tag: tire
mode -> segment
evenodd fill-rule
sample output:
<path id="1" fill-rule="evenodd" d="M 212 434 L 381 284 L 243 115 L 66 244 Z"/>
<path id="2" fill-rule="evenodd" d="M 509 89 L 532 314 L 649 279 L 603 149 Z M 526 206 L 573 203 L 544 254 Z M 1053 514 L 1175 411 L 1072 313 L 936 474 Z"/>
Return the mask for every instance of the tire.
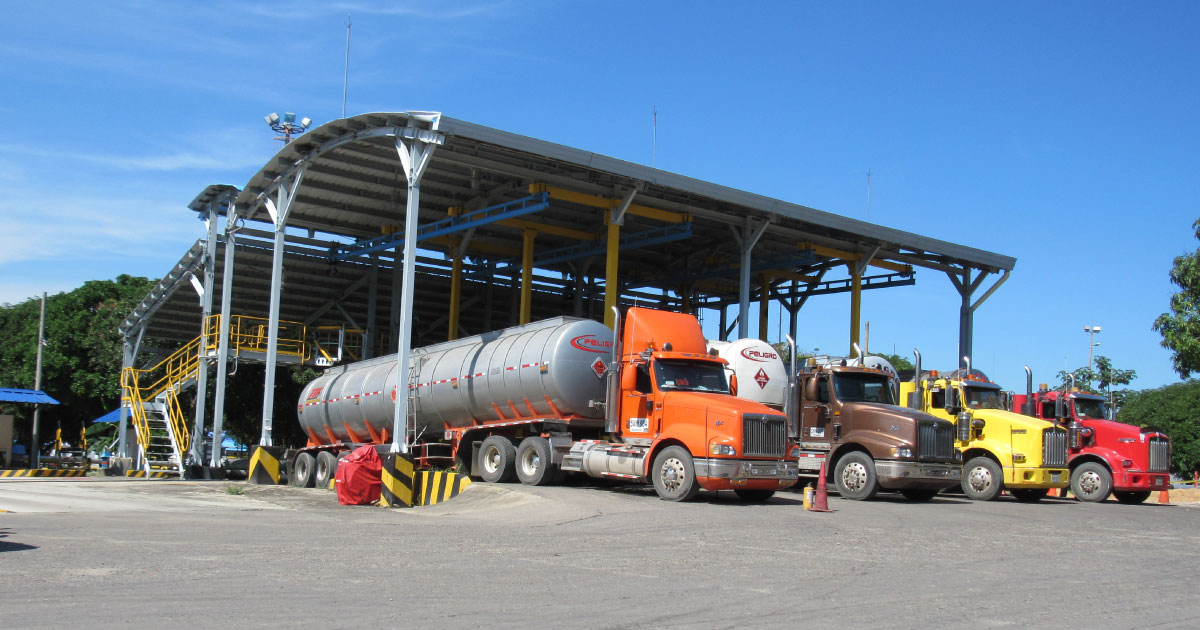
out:
<path id="1" fill-rule="evenodd" d="M 333 452 L 327 451 L 322 451 L 317 454 L 314 476 L 314 485 L 318 488 L 328 488 L 331 481 L 335 476 L 338 463 L 338 458 Z"/>
<path id="2" fill-rule="evenodd" d="M 857 451 L 853 451 L 841 457 L 835 467 L 834 479 L 838 492 L 842 498 L 852 500 L 868 500 L 875 496 L 879 490 L 879 486 L 873 460 L 867 454 Z"/>
<path id="3" fill-rule="evenodd" d="M 518 478 L 525 485 L 541 486 L 554 484 L 556 480 L 558 467 L 552 464 L 550 442 L 544 438 L 536 436 L 531 436 L 524 439 L 516 449 L 515 471 Z"/>
<path id="4" fill-rule="evenodd" d="M 1112 488 L 1112 476 L 1107 467 L 1096 462 L 1085 462 L 1072 471 L 1070 481 L 1070 489 L 1081 502 L 1103 502 L 1110 496 Z"/>
<path id="5" fill-rule="evenodd" d="M 315 459 L 309 452 L 301 452 L 294 457 L 291 463 L 289 474 L 289 482 L 294 486 L 299 487 L 310 488 L 314 487 L 315 479 Z"/>
<path id="6" fill-rule="evenodd" d="M 1048 495 L 1049 489 L 1013 489 L 1011 492 L 1015 499 L 1024 503 L 1036 503 Z"/>
<path id="7" fill-rule="evenodd" d="M 504 437 L 492 435 L 485 439 L 481 445 L 479 456 L 479 465 L 482 480 L 491 483 L 502 483 L 511 482 L 515 475 L 516 449 L 510 440 Z"/>
<path id="8" fill-rule="evenodd" d="M 747 503 L 765 503 L 775 494 L 775 490 L 757 489 L 736 489 L 734 492 L 741 501 Z"/>
<path id="9" fill-rule="evenodd" d="M 1123 504 L 1135 505 L 1144 503 L 1151 496 L 1151 491 L 1120 491 L 1113 493 L 1116 499 Z"/>
<path id="10" fill-rule="evenodd" d="M 933 499 L 938 494 L 939 490 L 933 489 L 904 489 L 899 491 L 906 499 L 912 502 L 927 502 Z"/>
<path id="11" fill-rule="evenodd" d="M 980 456 L 971 459 L 964 465 L 961 484 L 963 492 L 971 500 L 988 501 L 996 499 L 1003 489 L 1003 477 L 1001 468 L 994 460 L 985 456 Z"/>
<path id="12" fill-rule="evenodd" d="M 669 446 L 658 453 L 654 459 L 651 472 L 652 482 L 659 497 L 664 500 L 677 502 L 692 500 L 699 492 L 700 488 L 695 474 L 693 458 L 687 450 L 680 446 Z"/>

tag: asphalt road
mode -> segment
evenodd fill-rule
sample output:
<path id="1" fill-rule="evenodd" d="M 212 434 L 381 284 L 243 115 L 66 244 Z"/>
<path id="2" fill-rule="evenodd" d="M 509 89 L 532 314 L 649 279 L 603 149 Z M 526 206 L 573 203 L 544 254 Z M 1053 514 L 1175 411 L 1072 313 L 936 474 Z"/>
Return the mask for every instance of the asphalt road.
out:
<path id="1" fill-rule="evenodd" d="M 410 510 L 339 506 L 332 492 L 222 482 L 17 480 L 0 482 L 0 550 L 0 626 L 7 628 L 115 627 L 228 628 L 478 627 L 850 628 L 1193 628 L 1200 627 L 1199 506 L 1087 504 L 1055 499 L 1028 506 L 1006 498 L 988 504 L 943 496 L 927 504 L 910 504 L 897 497 L 859 503 L 830 497 L 831 514 L 805 512 L 798 493 L 782 493 L 765 505 L 743 505 L 727 492 L 685 504 L 663 503 L 650 489 L 627 487 L 530 487 L 476 484 L 448 504 Z"/>

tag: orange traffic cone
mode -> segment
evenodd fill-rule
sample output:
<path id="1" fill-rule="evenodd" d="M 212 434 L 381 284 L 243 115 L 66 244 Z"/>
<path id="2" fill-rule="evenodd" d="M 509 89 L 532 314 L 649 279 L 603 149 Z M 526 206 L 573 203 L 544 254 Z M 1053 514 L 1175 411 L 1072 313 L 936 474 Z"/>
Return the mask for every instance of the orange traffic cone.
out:
<path id="1" fill-rule="evenodd" d="M 826 464 L 823 458 L 819 474 L 819 478 L 814 501 L 810 511 L 821 512 L 833 512 L 828 508 L 827 497 L 826 470 Z"/>
<path id="2" fill-rule="evenodd" d="M 1159 504 L 1170 504 L 1169 489 L 1164 489 L 1160 491 L 1158 501 Z"/>

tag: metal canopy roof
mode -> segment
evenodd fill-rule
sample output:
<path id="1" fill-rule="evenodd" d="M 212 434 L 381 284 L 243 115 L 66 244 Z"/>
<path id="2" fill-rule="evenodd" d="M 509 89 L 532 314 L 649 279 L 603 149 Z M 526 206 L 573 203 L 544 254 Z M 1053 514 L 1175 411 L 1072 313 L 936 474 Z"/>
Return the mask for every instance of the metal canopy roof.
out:
<path id="1" fill-rule="evenodd" d="M 420 218 L 421 225 L 545 193 L 547 208 L 422 241 L 416 286 L 414 342 L 444 341 L 449 289 L 449 251 L 467 237 L 461 326 L 470 334 L 511 324 L 523 243 L 529 230 L 536 232 L 534 318 L 568 312 L 578 285 L 584 288 L 584 315 L 600 316 L 594 297 L 603 302 L 605 216 L 632 195 L 620 234 L 632 242 L 619 255 L 622 302 L 637 298 L 668 308 L 715 306 L 737 303 L 740 248 L 734 235 L 764 229 L 751 257 L 756 286 L 766 273 L 773 298 L 800 290 L 814 295 L 847 290 L 832 278 L 865 259 L 882 274 L 876 286 L 887 286 L 889 276 L 912 277 L 914 267 L 948 274 L 967 300 L 986 275 L 1001 274 L 995 288 L 1016 265 L 1012 257 L 923 236 L 448 117 L 441 117 L 437 131 L 446 136 L 421 179 Z M 348 244 L 403 230 L 407 183 L 395 146 L 395 135 L 411 121 L 409 113 L 372 113 L 326 123 L 286 145 L 241 189 L 210 185 L 188 207 L 195 211 L 226 206 L 232 198 L 245 222 L 237 236 L 232 312 L 266 317 L 273 229 L 265 202 L 304 165 L 288 224 L 281 320 L 366 324 L 367 294 L 372 258 L 366 255 L 333 256 Z M 200 333 L 199 301 L 193 291 L 177 291 L 199 268 L 205 241 L 199 241 L 121 326 L 125 334 L 147 322 L 147 338 L 189 339 Z M 377 251 L 377 322 L 386 327 L 392 298 L 392 249 Z M 216 253 L 218 279 L 222 271 L 223 237 Z"/>
<path id="2" fill-rule="evenodd" d="M 44 391 L 36 390 L 5 388 L 0 388 L 0 402 L 12 402 L 38 404 L 60 404 L 59 402 L 48 395 Z"/>

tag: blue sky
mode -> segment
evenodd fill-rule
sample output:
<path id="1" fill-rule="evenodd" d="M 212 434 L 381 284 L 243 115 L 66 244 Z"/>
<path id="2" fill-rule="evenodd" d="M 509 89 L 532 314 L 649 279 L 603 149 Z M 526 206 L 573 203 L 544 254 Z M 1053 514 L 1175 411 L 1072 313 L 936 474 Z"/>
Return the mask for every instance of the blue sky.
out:
<path id="1" fill-rule="evenodd" d="M 1200 6 L 1194 3 L 1018 2 L 998 5 L 952 2 L 455 2 L 338 3 L 334 2 L 46 2 L 9 7 L 0 34 L 0 304 L 125 273 L 159 277 L 204 230 L 185 206 L 208 183 L 243 184 L 279 147 L 261 116 L 287 110 L 323 123 L 341 116 L 346 14 L 353 14 L 348 114 L 423 109 L 636 162 L 652 162 L 652 108 L 658 110 L 657 167 L 861 219 L 867 219 L 866 171 L 873 171 L 869 221 L 1017 257 L 1014 275 L 976 314 L 975 364 L 1011 390 L 1023 387 L 1022 364 L 1030 364 L 1038 381 L 1087 362 L 1086 323 L 1104 326 L 1096 352 L 1140 373 L 1134 387 L 1155 387 L 1178 380 L 1151 324 L 1173 293 L 1167 275 L 1173 257 L 1196 249 L 1199 90 L 1194 66 L 1200 52 Z M 929 368 L 955 365 L 958 297 L 946 276 L 919 269 L 915 287 L 864 293 L 864 320 L 870 320 L 872 350 L 907 354 L 919 346 Z M 800 346 L 842 353 L 848 337 L 848 295 L 814 298 L 801 313 Z"/>

